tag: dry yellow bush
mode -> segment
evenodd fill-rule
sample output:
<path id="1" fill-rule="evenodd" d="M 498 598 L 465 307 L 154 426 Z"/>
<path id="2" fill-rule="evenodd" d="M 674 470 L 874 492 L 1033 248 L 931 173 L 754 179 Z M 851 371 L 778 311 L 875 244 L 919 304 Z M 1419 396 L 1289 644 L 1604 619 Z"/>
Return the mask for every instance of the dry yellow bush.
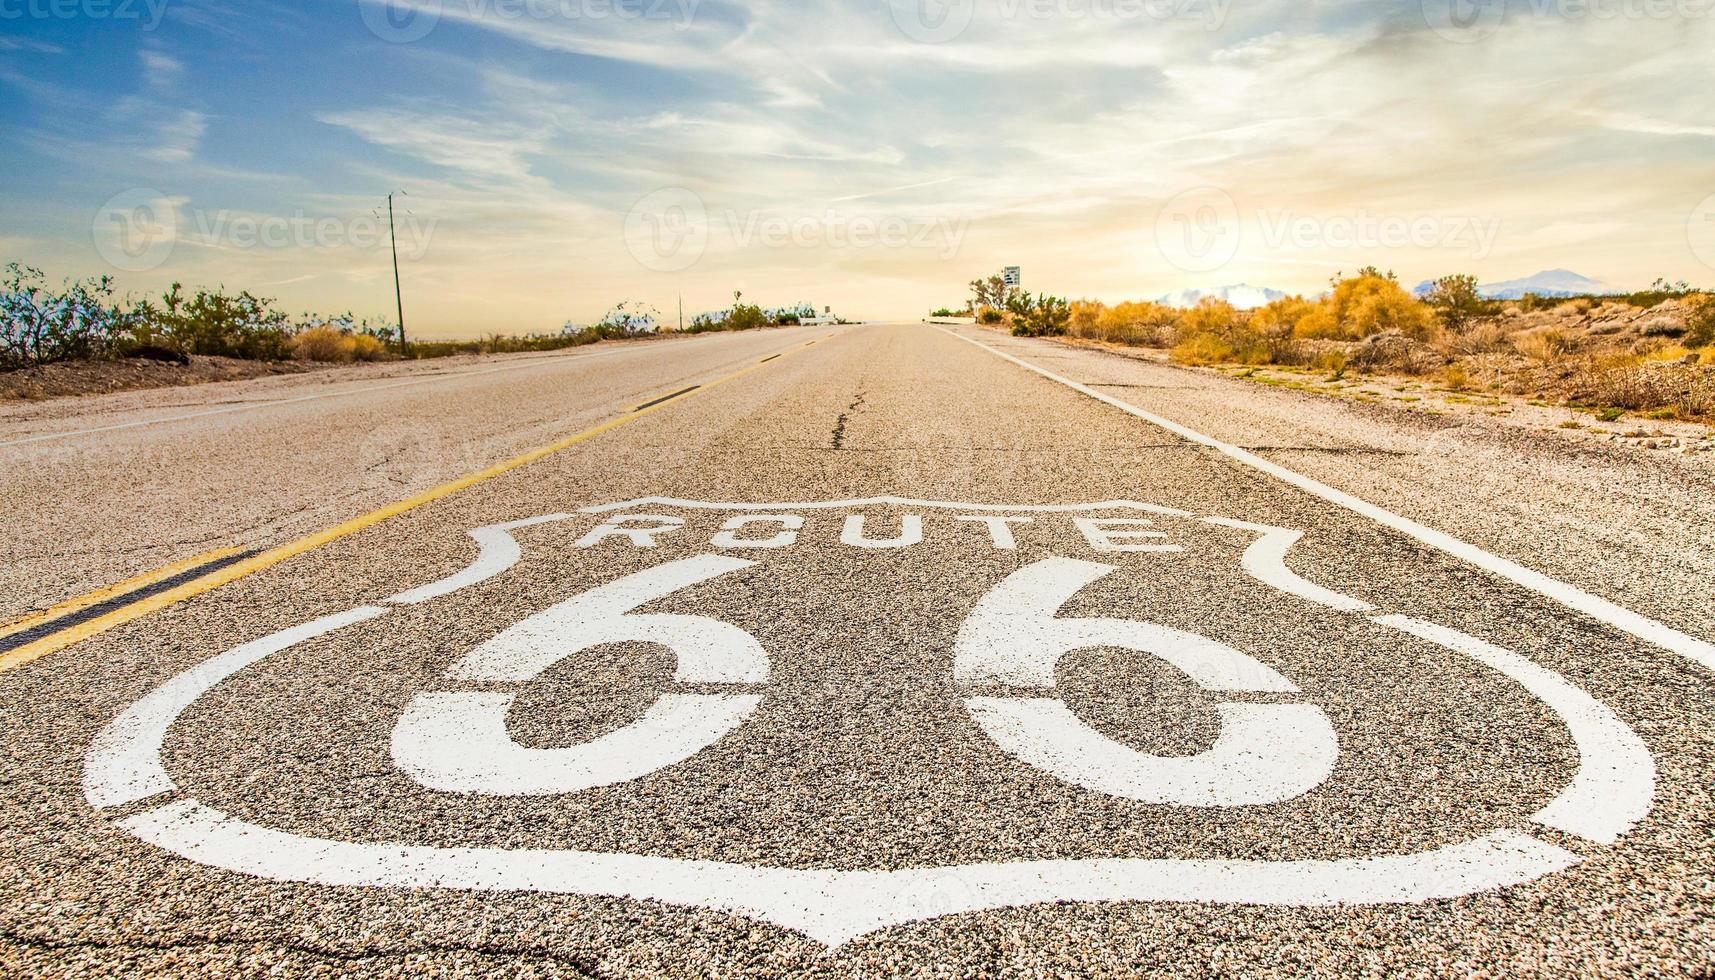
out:
<path id="1" fill-rule="evenodd" d="M 1427 340 L 1435 336 L 1437 325 L 1432 311 L 1408 293 L 1393 279 L 1367 272 L 1356 277 L 1339 281 L 1329 295 L 1295 326 L 1296 335 L 1303 338 L 1343 339 L 1352 340 L 1395 329 L 1414 339 Z"/>
<path id="2" fill-rule="evenodd" d="M 1253 314 L 1251 325 L 1258 333 L 1268 337 L 1285 337 L 1292 336 L 1298 325 L 1302 321 L 1317 309 L 1318 304 L 1301 296 L 1291 296 L 1270 303 Z"/>
<path id="3" fill-rule="evenodd" d="M 1096 326 L 1102 338 L 1113 342 L 1158 347 L 1168 346 L 1173 343 L 1179 330 L 1180 316 L 1178 311 L 1160 304 L 1146 301 L 1123 302 L 1102 311 L 1098 318 Z"/>
<path id="4" fill-rule="evenodd" d="M 355 354 L 355 345 L 352 338 L 331 327 L 319 326 L 298 333 L 292 339 L 293 355 L 300 360 L 343 363 L 351 361 Z"/>
<path id="5" fill-rule="evenodd" d="M 362 361 L 378 361 L 384 359 L 388 353 L 385 345 L 379 338 L 366 334 L 356 334 L 349 337 L 352 342 L 352 355 L 355 360 Z"/>
<path id="6" fill-rule="evenodd" d="M 1546 362 L 1567 356 L 1576 350 L 1576 343 L 1574 339 L 1557 330 L 1548 329 L 1522 333 L 1512 338 L 1512 344 L 1518 352 L 1533 359 Z"/>
<path id="7" fill-rule="evenodd" d="M 1071 317 L 1067 331 L 1071 336 L 1087 339 L 1104 339 L 1099 330 L 1099 319 L 1108 309 L 1106 305 L 1096 300 L 1082 299 L 1071 302 Z"/>

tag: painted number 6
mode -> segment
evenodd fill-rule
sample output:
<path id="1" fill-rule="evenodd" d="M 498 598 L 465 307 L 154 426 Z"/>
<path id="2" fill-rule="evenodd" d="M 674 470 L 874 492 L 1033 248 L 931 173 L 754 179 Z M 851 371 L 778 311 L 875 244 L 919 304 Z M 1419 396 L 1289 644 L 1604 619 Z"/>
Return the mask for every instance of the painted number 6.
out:
<path id="1" fill-rule="evenodd" d="M 1122 745 L 1083 723 L 1057 696 L 1034 697 L 967 697 L 965 706 L 978 725 L 1007 753 L 1062 780 L 1110 795 L 1151 803 L 1208 806 L 1260 805 L 1292 799 L 1320 785 L 1331 773 L 1339 750 L 1335 734 L 1321 709 L 1311 704 L 1230 702 L 1217 705 L 1222 730 L 1210 750 L 1192 757 L 1155 757 Z M 1296 694 L 1299 690 L 1278 672 L 1233 648 L 1193 634 L 1150 623 L 1109 619 L 1056 619 L 1056 612 L 1079 592 L 1116 570 L 1109 566 L 1067 559 L 1048 559 L 1015 572 L 983 598 L 961 628 L 955 646 L 955 677 L 966 685 L 990 684 L 1053 691 L 1058 660 L 1071 651 L 1101 646 L 1147 652 L 1174 666 L 1206 691 Z"/>
<path id="2" fill-rule="evenodd" d="M 518 693 L 473 691 L 423 694 L 415 698 L 394 730 L 391 752 L 397 765 L 424 786 L 441 791 L 502 796 L 559 795 L 636 779 L 693 756 L 738 727 L 760 705 L 760 694 L 666 694 L 632 725 L 578 746 L 535 750 L 520 745 L 509 735 L 505 722 Z M 451 670 L 448 679 L 486 684 L 527 684 L 561 661 L 601 644 L 650 643 L 667 647 L 677 656 L 676 682 L 683 684 L 754 685 L 769 679 L 769 660 L 757 641 L 741 629 L 706 617 L 632 613 L 635 609 L 683 589 L 751 566 L 756 563 L 710 554 L 659 566 L 599 587 L 526 619 L 479 647 Z"/>

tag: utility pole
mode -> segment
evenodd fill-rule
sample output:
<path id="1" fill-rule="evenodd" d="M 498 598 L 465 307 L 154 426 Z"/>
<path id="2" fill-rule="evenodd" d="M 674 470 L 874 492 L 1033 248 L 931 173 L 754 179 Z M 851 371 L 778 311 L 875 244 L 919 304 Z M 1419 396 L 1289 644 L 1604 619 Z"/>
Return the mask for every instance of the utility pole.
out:
<path id="1" fill-rule="evenodd" d="M 683 304 L 682 292 L 678 297 L 678 331 L 682 333 L 684 329 Z"/>
<path id="2" fill-rule="evenodd" d="M 402 356 L 408 355 L 408 349 L 403 312 L 396 234 L 394 223 L 393 193 L 388 194 L 388 210 L 389 224 L 396 292 L 396 305 L 398 317 L 400 346 Z"/>

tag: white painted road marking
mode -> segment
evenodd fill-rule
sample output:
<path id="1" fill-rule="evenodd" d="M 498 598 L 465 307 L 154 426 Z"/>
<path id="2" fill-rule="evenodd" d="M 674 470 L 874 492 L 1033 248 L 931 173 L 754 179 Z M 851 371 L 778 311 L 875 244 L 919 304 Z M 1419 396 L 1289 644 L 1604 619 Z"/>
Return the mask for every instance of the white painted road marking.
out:
<path id="1" fill-rule="evenodd" d="M 971 338 L 937 326 L 944 333 L 1191 441 L 1215 450 L 1236 461 L 1374 521 L 1633 636 L 1693 661 L 1715 672 L 1715 645 L 1507 559 L 1298 473 L 1248 451 L 1203 434 L 1178 423 L 1119 400 Z"/>
<path id="2" fill-rule="evenodd" d="M 389 604 L 411 605 L 424 603 L 492 579 L 513 567 L 522 557 L 521 549 L 511 531 L 566 520 L 573 516 L 568 514 L 554 514 L 472 530 L 469 535 L 479 543 L 479 555 L 471 565 L 446 579 L 398 594 L 383 601 Z"/>
<path id="3" fill-rule="evenodd" d="M 1282 802 L 1306 794 L 1331 776 L 1339 749 L 1333 728 L 1320 708 L 1307 704 L 1217 704 L 1221 731 L 1212 749 L 1191 757 L 1152 756 L 1120 744 L 1086 725 L 1059 699 L 1038 697 L 970 697 L 964 702 L 973 719 L 1003 751 L 1062 780 L 1107 794 L 1148 803 L 1228 807 Z M 982 598 L 961 628 L 955 642 L 955 678 L 966 685 L 993 683 L 1053 690 L 1057 663 L 1072 650 L 1108 647 L 1151 653 L 1178 669 L 1207 691 L 1297 693 L 1297 687 L 1272 668 L 1225 644 L 1154 623 L 1108 619 L 1059 619 L 1055 614 L 1082 591 L 1118 569 L 1088 562 L 1049 558 L 1014 573 Z"/>
<path id="4" fill-rule="evenodd" d="M 420 694 L 408 705 L 392 736 L 392 754 L 397 765 L 421 785 L 444 792 L 509 796 L 566 794 L 636 779 L 686 760 L 733 731 L 756 710 L 762 699 L 755 695 L 665 694 L 633 725 L 583 744 L 551 749 L 528 749 L 518 744 L 507 731 L 507 719 L 518 694 L 484 691 Z M 639 643 L 665 646 L 677 657 L 676 682 L 687 684 L 760 684 L 769 678 L 769 658 L 753 637 L 734 626 L 701 616 L 633 613 L 636 608 L 719 576 L 752 567 L 755 563 L 711 554 L 662 565 L 595 588 L 524 620 L 476 649 L 448 672 L 450 679 L 478 682 L 529 682 L 556 664 L 589 649 L 606 644 Z"/>
<path id="5" fill-rule="evenodd" d="M 333 885 L 541 892 L 627 897 L 733 912 L 799 931 L 831 947 L 888 926 L 953 914 L 1046 902 L 1194 902 L 1294 906 L 1412 903 L 1463 896 L 1523 884 L 1581 863 L 1580 856 L 1515 830 L 1501 828 L 1470 841 L 1418 853 L 1327 860 L 1129 859 L 1052 860 L 871 871 L 794 869 L 599 852 L 420 846 L 404 842 L 351 843 L 293 834 L 242 821 L 193 799 L 178 799 L 115 821 L 139 839 L 202 864 L 270 879 Z M 1614 840 L 1649 813 L 1654 767 L 1647 749 L 1618 716 L 1554 672 L 1483 641 L 1415 620 L 1377 617 L 1373 620 L 1482 663 L 1519 684 L 1564 719 L 1579 754 L 1579 770 L 1568 787 L 1534 817 L 1544 823 L 1599 842 Z M 186 671 L 138 701 L 98 735 L 85 758 L 85 797 L 98 808 L 135 804 L 177 790 L 160 758 L 168 730 L 183 713 L 222 682 L 299 643 L 385 615 L 383 607 L 363 606 L 236 647 Z M 583 615 L 564 615 L 566 629 L 604 635 L 610 621 L 697 620 L 705 625 L 677 635 L 700 638 L 734 628 L 704 617 L 631 615 L 637 606 L 684 587 L 755 563 L 704 554 L 593 589 Z M 526 681 L 564 655 L 551 629 L 521 630 L 489 658 L 474 655 L 477 679 Z M 1225 667 L 1193 637 L 1183 633 L 1164 647 L 1200 675 L 1247 690 L 1292 693 L 1292 684 L 1266 666 Z M 1067 564 L 1046 578 L 1065 596 L 1091 583 L 1104 566 L 1058 558 Z M 1050 656 L 1038 651 L 1030 656 L 1002 655 L 1000 667 L 1039 679 Z M 1100 510 L 1113 505 L 1010 507 L 959 504 L 947 510 L 1009 512 Z M 1135 625 L 1113 620 L 1069 620 L 1085 642 L 1113 642 L 1111 626 L 1086 631 L 1080 623 Z M 748 671 L 716 656 L 722 676 L 765 677 L 766 659 Z M 662 627 L 611 635 L 648 642 L 675 631 Z M 1252 562 L 1248 570 L 1266 581 L 1276 554 L 1271 544 L 1268 561 Z M 687 504 L 697 509 L 768 510 L 770 505 Z M 1298 579 L 1303 592 L 1356 602 Z M 1028 722 L 1039 730 L 1053 727 L 1040 716 Z M 624 506 L 603 506 L 587 512 L 608 513 Z M 829 509 L 799 503 L 791 509 Z"/>
<path id="6" fill-rule="evenodd" d="M 1402 616 L 1381 616 L 1373 620 L 1471 657 L 1511 678 L 1552 709 L 1567 727 L 1580 753 L 1580 767 L 1571 785 L 1531 819 L 1540 823 L 1603 844 L 1614 844 L 1652 810 L 1656 772 L 1652 755 L 1637 734 L 1607 707 L 1558 675 L 1513 652 L 1452 629 Z"/>

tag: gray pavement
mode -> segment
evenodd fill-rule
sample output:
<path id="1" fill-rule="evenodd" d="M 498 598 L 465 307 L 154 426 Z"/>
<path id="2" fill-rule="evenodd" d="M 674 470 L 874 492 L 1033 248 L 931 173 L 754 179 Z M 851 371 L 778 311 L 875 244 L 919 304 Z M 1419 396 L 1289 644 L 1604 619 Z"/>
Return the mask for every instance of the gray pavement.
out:
<path id="1" fill-rule="evenodd" d="M 636 403 L 831 333 L 828 339 L 549 457 L 0 675 L 0 968 L 17 975 L 846 976 L 1703 974 L 1715 967 L 1714 684 L 1709 669 L 927 326 L 898 325 L 655 346 L 605 362 L 502 374 L 418 409 L 442 432 L 506 431 L 482 465 L 624 412 Z M 972 332 L 979 341 L 1111 390 L 1150 409 L 1707 639 L 1709 607 L 1679 593 L 1706 581 L 1712 505 L 1691 476 L 1616 455 L 1570 462 L 1550 446 L 1520 443 L 1467 473 L 1453 451 L 1415 452 L 1411 422 L 1117 357 Z M 174 508 L 216 545 L 240 527 L 223 495 L 339 496 L 324 524 L 384 495 L 342 470 L 263 464 L 275 413 L 271 408 L 225 433 L 236 461 L 220 474 L 163 462 L 166 484 L 205 488 Z M 62 598 L 83 579 L 50 556 L 79 539 L 75 527 L 20 536 L 37 604 Z M 146 427 L 83 437 L 81 453 L 134 467 Z M 171 555 L 177 527 L 165 510 L 138 522 L 132 542 Z M 1553 534 L 1518 529 L 1518 507 L 1561 516 Z M 417 490 L 449 477 L 438 458 L 404 477 Z"/>

